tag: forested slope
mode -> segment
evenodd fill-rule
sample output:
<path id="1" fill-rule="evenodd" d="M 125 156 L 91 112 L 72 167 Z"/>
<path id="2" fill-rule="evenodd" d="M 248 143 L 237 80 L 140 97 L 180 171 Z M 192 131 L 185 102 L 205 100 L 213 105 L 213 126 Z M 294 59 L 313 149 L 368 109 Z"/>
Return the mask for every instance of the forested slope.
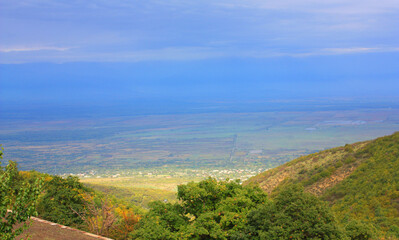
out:
<path id="1" fill-rule="evenodd" d="M 299 158 L 274 169 L 267 171 L 248 180 L 244 185 L 257 184 L 272 196 L 276 194 L 282 186 L 292 183 L 301 183 L 307 191 L 316 195 L 330 203 L 334 213 L 340 222 L 344 222 L 352 218 L 373 224 L 378 231 L 399 234 L 399 132 L 383 137 L 370 141 L 356 143 L 323 151 Z"/>

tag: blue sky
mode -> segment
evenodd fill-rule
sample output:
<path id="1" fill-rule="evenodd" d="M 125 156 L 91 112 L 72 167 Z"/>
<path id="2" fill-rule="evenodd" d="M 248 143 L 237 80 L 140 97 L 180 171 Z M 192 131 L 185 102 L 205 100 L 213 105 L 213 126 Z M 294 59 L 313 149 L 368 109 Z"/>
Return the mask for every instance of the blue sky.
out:
<path id="1" fill-rule="evenodd" d="M 399 52 L 399 2 L 395 0 L 354 0 L 350 1 L 338 0 L 315 1 L 311 0 L 273 0 L 269 1 L 249 0 L 208 1 L 150 0 L 145 1 L 113 0 L 62 1 L 52 0 L 0 0 L 0 27 L 1 31 L 0 46 L 0 63 L 49 62 L 57 63 L 82 61 L 119 62 L 130 62 L 160 60 L 192 60 L 228 57 L 261 58 L 287 56 L 296 57 L 308 57 L 316 55 L 336 55 L 378 52 Z"/>
<path id="2" fill-rule="evenodd" d="M 395 96 L 399 90 L 399 55 L 399 0 L 325 0 L 321 1 L 311 0 L 211 0 L 193 1 L 171 0 L 95 0 L 80 1 L 76 0 L 0 0 L 0 68 L 1 100 L 25 101 L 39 99 L 44 101 L 99 98 L 124 99 L 134 96 L 151 97 L 227 96 L 245 99 L 256 96 L 257 98 L 297 96 L 330 96 Z"/>

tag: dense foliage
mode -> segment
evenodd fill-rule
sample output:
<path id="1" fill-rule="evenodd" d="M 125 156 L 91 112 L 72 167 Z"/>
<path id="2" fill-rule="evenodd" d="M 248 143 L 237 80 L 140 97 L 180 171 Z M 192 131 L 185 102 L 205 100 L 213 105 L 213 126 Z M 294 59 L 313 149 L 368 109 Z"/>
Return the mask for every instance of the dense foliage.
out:
<path id="1" fill-rule="evenodd" d="M 250 213 L 248 217 L 248 225 L 253 237 L 250 239 L 344 239 L 345 235 L 344 231 L 340 229 L 329 207 L 315 196 L 304 192 L 303 188 L 299 185 L 291 185 L 281 190 L 274 200 L 261 205 Z"/>
<path id="2" fill-rule="evenodd" d="M 84 211 L 84 207 L 85 201 L 82 194 L 89 191 L 87 190 L 77 177 L 72 177 L 70 176 L 64 179 L 58 176 L 53 176 L 51 180 L 45 184 L 45 192 L 43 196 L 41 196 L 38 208 L 39 216 L 45 219 L 65 225 L 72 226 L 79 226 L 84 222 L 78 214 L 79 213 Z"/>
<path id="3" fill-rule="evenodd" d="M 13 239 L 22 233 L 29 225 L 27 221 L 31 216 L 36 214 L 36 205 L 37 199 L 40 193 L 42 183 L 42 179 L 38 178 L 32 183 L 25 181 L 21 181 L 20 177 L 18 173 L 17 164 L 9 160 L 9 164 L 5 168 L 1 167 L 1 161 L 0 162 L 0 239 L 5 240 Z M 0 160 L 1 160 L 3 153 L 1 148 L 0 151 Z M 17 226 L 20 222 L 22 225 Z"/>
<path id="4" fill-rule="evenodd" d="M 289 184 L 301 184 L 305 186 L 305 190 L 314 194 L 324 200 L 328 201 L 334 214 L 342 227 L 346 229 L 352 239 L 365 239 L 374 238 L 399 239 L 399 132 L 375 140 L 350 144 L 301 157 L 269 171 L 263 173 L 249 180 L 246 184 L 258 184 L 266 191 L 273 195 L 279 192 L 282 186 Z"/>
<path id="5" fill-rule="evenodd" d="M 58 176 L 54 176 L 33 171 L 26 172 L 18 171 L 16 162 L 11 161 L 4 169 L 0 166 L 0 239 L 13 239 L 24 231 L 29 225 L 28 220 L 30 216 L 38 214 L 41 218 L 80 229 L 116 239 L 126 239 L 129 233 L 134 232 L 134 227 L 140 218 L 135 212 L 131 206 L 110 196 L 105 196 L 86 187 L 75 177 L 62 178 Z M 0 160 L 2 157 L 2 152 L 0 149 Z"/>
<path id="6" fill-rule="evenodd" d="M 345 231 L 339 227 L 329 207 L 315 196 L 304 192 L 302 186 L 289 186 L 279 193 L 275 199 L 268 199 L 265 194 L 259 188 L 248 186 L 244 187 L 236 182 L 222 181 L 218 182 L 214 179 L 210 178 L 198 183 L 191 183 L 179 186 L 178 193 L 179 203 L 171 204 L 158 201 L 153 203 L 149 212 L 139 223 L 139 228 L 131 237 L 137 239 L 343 239 L 347 237 Z"/>
<path id="7" fill-rule="evenodd" d="M 115 239 L 126 239 L 127 235 L 134 230 L 134 226 L 139 220 L 139 216 L 135 214 L 132 208 L 122 202 L 118 201 L 111 197 L 107 197 L 84 186 L 77 177 L 70 176 L 66 178 L 62 178 L 58 176 L 51 176 L 45 185 L 45 190 L 40 199 L 38 207 L 39 216 L 47 220 L 78 228 L 100 235 L 111 237 Z"/>
<path id="8" fill-rule="evenodd" d="M 373 224 L 381 234 L 386 234 L 386 237 L 392 237 L 399 238 L 399 132 L 392 135 L 377 139 L 359 151 L 352 154 L 354 159 L 362 158 L 366 159 L 350 176 L 326 192 L 323 196 L 326 199 L 332 199 L 333 209 L 337 216 L 343 223 L 348 224 L 349 219 L 355 219 Z"/>
<path id="9" fill-rule="evenodd" d="M 248 213 L 258 205 L 267 201 L 266 195 L 259 188 L 247 187 L 242 187 L 238 182 L 222 181 L 219 182 L 214 179 L 210 178 L 198 183 L 190 183 L 186 185 L 182 185 L 178 187 L 178 196 L 180 203 L 172 204 L 158 201 L 151 204 L 151 208 L 147 215 L 140 222 L 140 227 L 132 237 L 139 239 L 226 239 L 238 237 L 245 230 L 247 223 L 246 217 Z"/>

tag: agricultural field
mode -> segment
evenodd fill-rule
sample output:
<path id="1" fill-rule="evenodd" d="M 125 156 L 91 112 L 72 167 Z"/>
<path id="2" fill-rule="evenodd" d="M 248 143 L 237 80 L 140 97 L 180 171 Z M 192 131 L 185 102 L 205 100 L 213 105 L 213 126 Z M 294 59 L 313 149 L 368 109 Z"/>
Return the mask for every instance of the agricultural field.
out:
<path id="1" fill-rule="evenodd" d="M 147 208 L 149 202 L 156 200 L 167 201 L 172 202 L 176 201 L 176 194 L 178 185 L 185 184 L 193 181 L 198 182 L 206 178 L 211 177 L 219 180 L 234 179 L 240 179 L 244 181 L 266 170 L 262 168 L 254 169 L 210 169 L 206 170 L 190 169 L 179 169 L 173 168 L 155 169 L 150 169 L 137 171 L 133 170 L 121 171 L 117 174 L 106 177 L 97 176 L 97 177 L 85 175 L 80 181 L 89 187 L 124 200 L 140 207 Z"/>
<path id="2" fill-rule="evenodd" d="M 5 159 L 17 160 L 21 170 L 36 170 L 53 174 L 78 174 L 83 178 L 109 177 L 122 172 L 158 169 L 194 169 L 207 171 L 212 169 L 229 170 L 241 170 L 255 171 L 260 168 L 265 169 L 280 165 L 299 156 L 325 149 L 390 134 L 399 130 L 399 110 L 394 108 L 375 109 L 357 110 L 289 111 L 225 113 L 187 113 L 175 114 L 85 118 L 74 118 L 50 120 L 30 120 L 1 118 L 0 123 L 0 142 L 5 150 Z"/>

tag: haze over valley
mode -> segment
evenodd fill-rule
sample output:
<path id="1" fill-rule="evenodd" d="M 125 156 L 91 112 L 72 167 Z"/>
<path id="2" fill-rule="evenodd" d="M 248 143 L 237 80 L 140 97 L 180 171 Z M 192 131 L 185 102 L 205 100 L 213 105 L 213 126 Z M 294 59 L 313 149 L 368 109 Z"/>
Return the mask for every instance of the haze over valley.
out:
<path id="1" fill-rule="evenodd" d="M 89 176 L 125 174 L 130 170 L 145 171 L 169 168 L 171 174 L 178 169 L 195 169 L 199 170 L 230 169 L 254 170 L 272 168 L 302 155 L 352 142 L 361 141 L 392 133 L 398 129 L 399 119 L 399 108 L 387 107 L 387 103 L 371 108 L 330 103 L 310 101 L 306 102 L 291 101 L 278 105 L 266 102 L 253 104 L 259 108 L 246 113 L 245 104 L 218 104 L 214 108 L 194 109 L 189 112 L 154 114 L 139 113 L 128 115 L 127 111 L 118 113 L 116 109 L 108 114 L 105 109 L 93 114 L 98 116 L 88 117 L 82 112 L 68 111 L 68 116 L 56 115 L 44 117 L 36 113 L 34 121 L 21 117 L 10 117 L 1 119 L 0 139 L 6 149 L 5 156 L 16 160 L 22 169 L 31 169 L 54 174 L 85 174 Z"/>

